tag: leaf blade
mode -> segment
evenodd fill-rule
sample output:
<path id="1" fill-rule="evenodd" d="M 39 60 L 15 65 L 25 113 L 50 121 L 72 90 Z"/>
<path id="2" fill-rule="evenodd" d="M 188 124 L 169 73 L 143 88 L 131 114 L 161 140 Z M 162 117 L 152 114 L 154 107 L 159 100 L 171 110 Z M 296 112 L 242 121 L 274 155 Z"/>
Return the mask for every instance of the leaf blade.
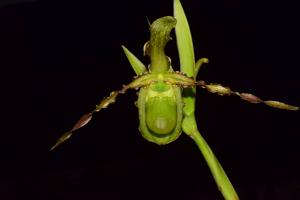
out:
<path id="1" fill-rule="evenodd" d="M 189 26 L 185 13 L 181 4 L 179 0 L 174 0 L 174 16 L 177 20 L 177 24 L 175 28 L 176 38 L 179 56 L 180 62 L 180 70 L 185 73 L 190 77 L 195 77 L 195 65 L 194 50 L 193 45 L 192 38 Z"/>

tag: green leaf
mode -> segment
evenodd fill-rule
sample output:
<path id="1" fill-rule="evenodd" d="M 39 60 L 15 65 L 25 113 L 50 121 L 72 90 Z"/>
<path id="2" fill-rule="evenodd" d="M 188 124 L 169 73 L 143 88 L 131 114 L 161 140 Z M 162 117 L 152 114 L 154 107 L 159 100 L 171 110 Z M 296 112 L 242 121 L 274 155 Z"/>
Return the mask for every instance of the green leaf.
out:
<path id="1" fill-rule="evenodd" d="M 180 71 L 185 73 L 190 77 L 195 77 L 195 64 L 194 51 L 191 33 L 187 19 L 181 4 L 179 0 L 174 0 L 174 16 L 177 20 L 177 24 L 175 28 L 177 44 L 180 62 Z"/>
<path id="2" fill-rule="evenodd" d="M 147 71 L 147 70 L 144 64 L 132 53 L 124 46 L 122 44 L 122 48 L 133 69 L 137 75 L 141 75 L 142 74 L 146 71 Z"/>

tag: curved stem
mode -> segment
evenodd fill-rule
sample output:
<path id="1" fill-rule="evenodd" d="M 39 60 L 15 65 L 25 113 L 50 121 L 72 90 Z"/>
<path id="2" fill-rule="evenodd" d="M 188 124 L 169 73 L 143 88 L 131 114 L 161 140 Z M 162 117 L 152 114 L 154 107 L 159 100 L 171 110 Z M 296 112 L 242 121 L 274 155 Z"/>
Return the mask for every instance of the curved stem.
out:
<path id="1" fill-rule="evenodd" d="M 207 143 L 198 130 L 197 130 L 193 133 L 192 138 L 195 142 L 200 150 L 208 165 L 218 187 L 220 191 L 223 195 L 226 200 L 238 200 L 239 198 L 230 181 L 222 167 L 218 160 Z"/>
<path id="2" fill-rule="evenodd" d="M 205 140 L 202 136 L 197 127 L 196 121 L 194 115 L 189 115 L 184 118 L 182 125 L 183 131 L 193 139 L 197 145 L 206 161 L 211 172 L 217 185 L 225 200 L 239 200 L 239 198 L 234 188 L 222 167 L 218 160 Z"/>

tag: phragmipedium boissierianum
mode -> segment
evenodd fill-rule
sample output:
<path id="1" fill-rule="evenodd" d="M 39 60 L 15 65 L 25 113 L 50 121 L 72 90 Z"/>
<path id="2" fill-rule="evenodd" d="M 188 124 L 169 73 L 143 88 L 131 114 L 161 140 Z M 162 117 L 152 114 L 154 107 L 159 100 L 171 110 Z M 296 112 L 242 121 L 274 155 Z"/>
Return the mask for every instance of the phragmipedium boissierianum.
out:
<path id="1" fill-rule="evenodd" d="M 239 199 L 237 194 L 222 167 L 199 131 L 196 123 L 195 114 L 196 89 L 199 88 L 221 95 L 235 95 L 251 103 L 262 103 L 269 106 L 281 109 L 292 110 L 298 110 L 298 107 L 289 105 L 281 102 L 270 100 L 265 101 L 255 95 L 248 93 L 241 93 L 230 89 L 219 84 L 207 84 L 205 81 L 196 79 L 200 68 L 204 63 L 208 63 L 208 58 L 201 58 L 195 62 L 192 38 L 188 22 L 181 4 L 179 0 L 174 0 L 174 16 L 168 16 L 157 19 L 150 26 L 150 40 L 144 44 L 143 50 L 145 55 L 150 57 L 150 63 L 147 68 L 141 61 L 124 46 L 122 47 L 136 75 L 131 83 L 124 85 L 122 89 L 114 91 L 107 97 L 100 101 L 94 110 L 82 116 L 72 129 L 62 135 L 51 149 L 52 150 L 65 141 L 70 138 L 75 131 L 84 126 L 90 121 L 94 113 L 97 112 L 115 102 L 118 95 L 123 94 L 130 89 L 134 89 L 139 90 L 137 104 L 140 123 L 139 129 L 143 137 L 149 141 L 161 145 L 165 145 L 177 139 L 183 131 L 195 141 L 207 163 L 219 189 L 223 196 L 227 200 L 235 200 Z M 175 31 L 180 63 L 180 71 L 172 66 L 171 59 L 165 53 L 165 47 L 170 39 L 170 33 L 175 27 Z"/>

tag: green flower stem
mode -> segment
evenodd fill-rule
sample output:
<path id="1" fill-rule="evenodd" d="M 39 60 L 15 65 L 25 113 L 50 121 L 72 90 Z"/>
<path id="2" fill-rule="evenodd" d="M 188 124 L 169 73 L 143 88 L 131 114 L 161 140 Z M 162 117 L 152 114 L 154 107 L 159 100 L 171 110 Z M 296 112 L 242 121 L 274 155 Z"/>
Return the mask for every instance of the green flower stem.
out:
<path id="1" fill-rule="evenodd" d="M 197 127 L 196 121 L 194 115 L 188 115 L 190 116 L 185 116 L 182 126 L 184 132 L 193 139 L 195 143 L 196 143 L 202 154 L 207 163 L 210 170 L 219 189 L 223 196 L 226 200 L 238 200 L 239 198 L 234 188 L 226 174 L 221 165 L 214 154 L 209 146 L 202 136 Z"/>
<path id="2" fill-rule="evenodd" d="M 238 200 L 239 198 L 232 185 L 226 174 L 223 169 L 216 157 L 213 153 L 209 146 L 204 139 L 198 130 L 191 134 L 192 138 L 195 142 L 202 153 L 208 165 L 217 184 L 220 191 L 223 195 L 226 200 Z"/>
<path id="3" fill-rule="evenodd" d="M 190 134 L 190 137 L 194 140 L 201 152 L 206 161 L 211 172 L 219 189 L 223 196 L 226 200 L 238 200 L 239 198 L 230 181 L 222 167 L 218 160 L 207 143 L 198 130 L 196 130 Z"/>

